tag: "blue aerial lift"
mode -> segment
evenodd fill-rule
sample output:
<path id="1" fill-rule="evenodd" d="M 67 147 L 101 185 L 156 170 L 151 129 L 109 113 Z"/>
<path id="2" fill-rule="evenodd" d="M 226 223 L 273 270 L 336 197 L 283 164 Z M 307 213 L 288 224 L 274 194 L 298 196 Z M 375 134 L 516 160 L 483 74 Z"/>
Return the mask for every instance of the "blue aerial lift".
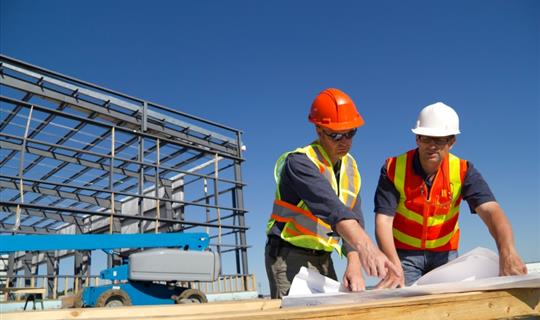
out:
<path id="1" fill-rule="evenodd" d="M 0 235 L 0 254 L 21 251 L 76 250 L 103 250 L 109 254 L 114 254 L 114 249 L 127 248 L 154 248 L 131 254 L 128 260 L 122 265 L 100 271 L 100 278 L 110 280 L 111 284 L 96 286 L 85 287 L 76 305 L 82 307 L 110 307 L 126 305 L 145 305 L 202 302 L 208 302 L 205 294 L 200 290 L 178 286 L 176 282 L 205 281 L 216 281 L 220 272 L 219 256 L 213 252 L 208 251 L 209 241 L 208 234 L 204 233 L 181 233 L 141 234 L 90 234 L 68 235 Z"/>

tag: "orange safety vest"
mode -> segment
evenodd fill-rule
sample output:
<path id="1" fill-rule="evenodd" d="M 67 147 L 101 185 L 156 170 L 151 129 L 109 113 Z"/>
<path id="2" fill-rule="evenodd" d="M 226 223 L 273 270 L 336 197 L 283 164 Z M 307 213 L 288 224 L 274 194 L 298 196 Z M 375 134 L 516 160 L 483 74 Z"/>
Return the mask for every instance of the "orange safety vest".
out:
<path id="1" fill-rule="evenodd" d="M 291 204 L 281 200 L 279 185 L 282 169 L 286 158 L 291 152 L 286 152 L 278 160 L 275 165 L 274 174 L 277 186 L 276 195 L 271 216 L 268 222 L 266 232 L 268 233 L 276 221 L 286 223 L 280 235 L 282 239 L 298 247 L 331 252 L 335 249 L 341 255 L 341 248 L 338 237 L 331 236 L 333 231 L 330 225 L 311 213 L 306 204 L 302 200 L 297 204 Z M 320 144 L 315 142 L 307 146 L 291 151 L 298 153 L 303 153 L 316 165 L 320 172 L 329 182 L 341 201 L 349 208 L 353 208 L 360 190 L 361 180 L 354 158 L 349 154 L 341 158 L 340 178 L 337 182 L 330 159 Z"/>
<path id="2" fill-rule="evenodd" d="M 401 155 L 388 159 L 386 166 L 388 178 L 393 182 L 400 195 L 399 202 L 393 222 L 393 235 L 396 248 L 408 250 L 421 250 L 440 251 L 457 250 L 459 241 L 459 228 L 458 224 L 459 208 L 462 199 L 461 194 L 461 188 L 467 169 L 467 162 L 451 154 L 445 158 L 435 176 L 429 193 L 423 178 L 414 173 L 413 160 L 416 150 L 411 150 Z"/>

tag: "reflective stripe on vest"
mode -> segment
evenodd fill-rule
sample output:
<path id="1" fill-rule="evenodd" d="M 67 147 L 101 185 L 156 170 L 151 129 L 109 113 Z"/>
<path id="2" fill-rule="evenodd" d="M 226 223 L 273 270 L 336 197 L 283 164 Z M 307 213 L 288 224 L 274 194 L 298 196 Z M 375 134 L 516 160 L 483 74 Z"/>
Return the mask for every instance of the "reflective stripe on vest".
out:
<path id="1" fill-rule="evenodd" d="M 302 201 L 295 205 L 282 201 L 279 189 L 279 185 L 282 169 L 286 158 L 291 152 L 287 152 L 282 155 L 278 160 L 275 167 L 274 172 L 277 188 L 272 214 L 267 226 L 267 234 L 276 220 L 286 224 L 281 232 L 281 238 L 297 246 L 310 249 L 323 250 L 330 252 L 334 249 L 340 253 L 341 249 L 338 238 L 329 236 L 332 232 L 331 226 L 311 213 L 306 204 Z M 331 161 L 322 147 L 317 143 L 313 143 L 305 147 L 296 149 L 292 152 L 304 154 L 313 162 L 332 187 L 342 202 L 348 207 L 352 209 L 356 201 L 357 194 L 359 193 L 361 181 L 354 158 L 348 154 L 341 159 L 342 162 L 340 170 L 339 181 L 336 179 Z"/>
<path id="2" fill-rule="evenodd" d="M 397 157 L 389 159 L 387 167 L 388 176 L 400 194 L 400 198 L 394 219 L 393 232 L 396 248 L 401 249 L 423 249 L 435 251 L 457 250 L 459 240 L 459 228 L 458 224 L 459 208 L 461 201 L 461 187 L 467 168 L 466 162 L 451 154 L 442 162 L 440 169 L 436 174 L 429 194 L 422 178 L 414 174 L 413 161 L 415 149 Z"/>
<path id="3" fill-rule="evenodd" d="M 326 250 L 329 246 L 331 252 L 335 246 L 339 246 L 338 239 L 328 235 L 332 233 L 331 226 L 315 216 L 309 211 L 280 200 L 276 199 L 274 203 L 272 218 L 277 221 L 292 225 L 287 226 L 288 230 L 289 236 L 297 236 L 304 235 L 316 238 L 319 245 L 318 245 L 309 249 Z"/>

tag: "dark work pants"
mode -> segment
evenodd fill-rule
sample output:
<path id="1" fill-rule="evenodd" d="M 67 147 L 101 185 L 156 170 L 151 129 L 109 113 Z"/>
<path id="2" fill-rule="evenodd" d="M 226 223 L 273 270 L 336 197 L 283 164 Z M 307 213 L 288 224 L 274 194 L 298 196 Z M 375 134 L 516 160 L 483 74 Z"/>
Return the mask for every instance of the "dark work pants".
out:
<path id="1" fill-rule="evenodd" d="M 270 287 L 271 299 L 281 298 L 287 295 L 294 277 L 299 271 L 302 266 L 314 270 L 327 277 L 337 280 L 336 274 L 331 257 L 331 253 L 313 254 L 300 248 L 288 247 L 281 247 L 275 258 L 270 255 L 270 245 L 267 244 L 265 248 L 265 265 Z"/>

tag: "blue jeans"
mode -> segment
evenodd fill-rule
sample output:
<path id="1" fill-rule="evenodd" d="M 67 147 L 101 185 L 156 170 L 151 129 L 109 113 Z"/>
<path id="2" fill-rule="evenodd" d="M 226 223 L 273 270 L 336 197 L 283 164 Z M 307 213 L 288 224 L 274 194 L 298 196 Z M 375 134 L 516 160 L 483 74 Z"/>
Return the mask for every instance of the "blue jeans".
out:
<path id="1" fill-rule="evenodd" d="M 428 272 L 458 257 L 458 253 L 457 250 L 437 252 L 422 250 L 399 250 L 398 248 L 397 252 L 400 259 L 404 274 L 406 286 L 410 286 L 422 276 Z"/>

